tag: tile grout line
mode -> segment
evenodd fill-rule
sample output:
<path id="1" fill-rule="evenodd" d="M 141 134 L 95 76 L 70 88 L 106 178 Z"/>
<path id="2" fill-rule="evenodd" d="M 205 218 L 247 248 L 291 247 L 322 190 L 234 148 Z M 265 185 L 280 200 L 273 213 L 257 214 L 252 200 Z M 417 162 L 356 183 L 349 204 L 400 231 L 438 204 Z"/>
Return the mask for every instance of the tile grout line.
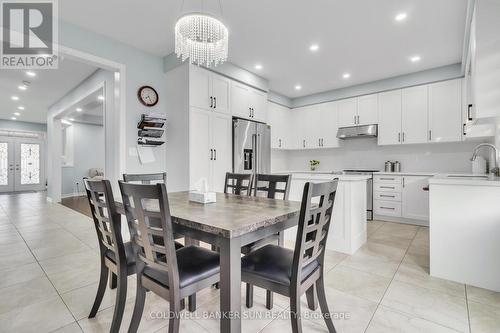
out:
<path id="1" fill-rule="evenodd" d="M 83 330 L 81 327 L 73 314 L 66 303 L 57 289 L 40 263 L 32 251 L 32 250 L 28 244 L 25 239 L 19 231 L 16 225 L 12 223 L 17 232 L 23 240 L 28 249 L 35 260 L 36 264 L 37 263 L 47 279 L 53 287 L 59 298 L 65 306 L 67 310 L 71 316 L 83 332 Z M 52 332 L 65 326 L 68 326 L 66 325 L 62 326 L 61 326 L 54 330 Z M 11 219 L 10 215 L 8 215 L 9 221 L 11 221 Z M 72 323 L 68 323 L 68 325 L 71 324 Z"/>
<path id="2" fill-rule="evenodd" d="M 467 286 L 467 284 L 464 284 L 465 290 L 465 298 L 467 311 L 468 323 L 469 332 L 472 332 L 471 325 L 470 313 L 468 297 Z"/>
<path id="3" fill-rule="evenodd" d="M 372 322 L 374 317 L 380 306 L 382 302 L 382 301 L 386 295 L 388 290 L 393 282 L 396 275 L 404 259 L 408 253 L 409 249 L 410 248 L 418 233 L 420 226 L 415 233 L 404 254 L 392 278 L 384 292 L 384 293 L 377 304 L 377 306 L 370 319 L 364 331 L 362 332 L 366 333 Z"/>

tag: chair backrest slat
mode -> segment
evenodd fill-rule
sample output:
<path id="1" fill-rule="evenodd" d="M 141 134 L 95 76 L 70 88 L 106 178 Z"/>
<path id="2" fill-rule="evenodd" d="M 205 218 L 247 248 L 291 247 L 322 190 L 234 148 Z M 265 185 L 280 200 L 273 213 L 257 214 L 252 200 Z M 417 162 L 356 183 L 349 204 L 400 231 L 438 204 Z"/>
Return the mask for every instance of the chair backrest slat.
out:
<path id="1" fill-rule="evenodd" d="M 279 175 L 261 174 L 257 174 L 255 178 L 255 186 L 253 192 L 254 196 L 259 196 L 264 195 L 268 198 L 273 199 L 277 199 L 277 194 L 280 194 L 282 200 L 288 200 L 290 187 L 291 175 Z"/>
<path id="2" fill-rule="evenodd" d="M 253 174 L 245 174 L 231 173 L 227 172 L 225 178 L 224 193 L 230 193 L 238 195 L 247 195 L 247 196 L 251 194 L 252 185 L 253 181 Z"/>
<path id="3" fill-rule="evenodd" d="M 121 216 L 117 212 L 110 182 L 107 180 L 92 181 L 94 180 L 84 179 L 84 183 L 98 239 L 101 255 L 104 255 L 104 251 L 111 250 L 115 255 L 117 265 L 126 263 L 125 251 L 121 231 Z"/>
<path id="4" fill-rule="evenodd" d="M 302 280 L 301 273 L 303 268 L 317 260 L 321 267 L 323 264 L 326 245 L 333 209 L 336 192 L 338 184 L 338 178 L 330 182 L 320 183 L 306 183 L 304 187 L 301 208 L 299 216 L 299 222 L 296 240 L 292 270 L 292 281 L 300 284 Z"/>
<path id="5" fill-rule="evenodd" d="M 123 174 L 123 178 L 125 182 L 130 183 L 151 184 L 162 183 L 166 183 L 167 177 L 166 173 L 164 172 L 162 173 L 138 174 Z"/>
<path id="6" fill-rule="evenodd" d="M 170 213 L 165 183 L 151 184 L 152 185 L 143 184 L 136 184 L 120 181 L 119 183 L 125 212 L 131 235 L 132 243 L 136 257 L 137 274 L 140 275 L 145 267 L 150 267 L 168 273 L 169 286 L 173 288 L 179 288 L 179 277 L 174 240 L 172 221 Z M 159 208 L 159 212 L 154 210 Z"/>

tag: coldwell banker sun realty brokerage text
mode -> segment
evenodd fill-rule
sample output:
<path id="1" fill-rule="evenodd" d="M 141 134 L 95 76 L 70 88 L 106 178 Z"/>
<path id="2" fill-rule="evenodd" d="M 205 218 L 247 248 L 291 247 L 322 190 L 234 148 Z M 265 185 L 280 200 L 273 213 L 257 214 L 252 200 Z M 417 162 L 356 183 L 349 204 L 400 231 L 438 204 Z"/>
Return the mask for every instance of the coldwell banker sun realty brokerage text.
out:
<path id="1" fill-rule="evenodd" d="M 35 0 L 27 1 L 1 0 L 0 5 L 1 35 L 2 41 L 0 69 L 56 69 L 58 66 L 58 30 L 57 7 L 57 0 Z"/>

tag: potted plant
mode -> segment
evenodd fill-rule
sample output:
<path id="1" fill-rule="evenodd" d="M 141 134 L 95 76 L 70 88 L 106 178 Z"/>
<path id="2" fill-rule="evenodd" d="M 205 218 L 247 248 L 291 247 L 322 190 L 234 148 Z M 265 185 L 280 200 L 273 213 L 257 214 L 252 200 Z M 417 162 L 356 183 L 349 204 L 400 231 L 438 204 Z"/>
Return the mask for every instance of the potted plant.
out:
<path id="1" fill-rule="evenodd" d="M 310 169 L 311 171 L 315 171 L 316 169 L 316 165 L 317 167 L 320 163 L 320 161 L 316 160 L 310 160 Z"/>

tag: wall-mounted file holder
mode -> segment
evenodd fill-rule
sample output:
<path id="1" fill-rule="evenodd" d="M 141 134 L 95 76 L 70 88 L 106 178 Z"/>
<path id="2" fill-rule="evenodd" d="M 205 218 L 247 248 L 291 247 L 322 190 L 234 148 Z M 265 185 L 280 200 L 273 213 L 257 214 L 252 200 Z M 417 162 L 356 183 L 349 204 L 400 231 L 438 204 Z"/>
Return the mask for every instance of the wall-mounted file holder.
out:
<path id="1" fill-rule="evenodd" d="M 137 141 L 138 145 L 155 147 L 164 144 L 164 140 L 162 138 L 165 131 L 164 126 L 166 122 L 166 115 L 161 113 L 149 113 L 147 114 L 142 114 L 141 119 L 137 126 L 138 128 L 138 139 Z"/>

